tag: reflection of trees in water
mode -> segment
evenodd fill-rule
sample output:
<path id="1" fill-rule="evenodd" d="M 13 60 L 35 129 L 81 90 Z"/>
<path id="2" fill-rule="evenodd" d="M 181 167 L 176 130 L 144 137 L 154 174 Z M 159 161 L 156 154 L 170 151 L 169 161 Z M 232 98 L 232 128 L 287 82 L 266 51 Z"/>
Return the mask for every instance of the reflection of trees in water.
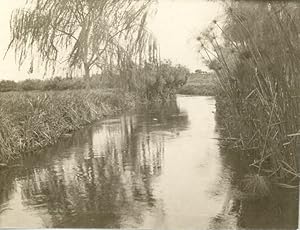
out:
<path id="1" fill-rule="evenodd" d="M 175 115 L 179 113 L 178 107 L 174 111 L 173 105 L 162 109 L 153 110 L 149 118 L 147 113 L 136 116 L 122 116 L 118 122 L 105 123 L 100 126 L 91 127 L 77 133 L 75 137 L 59 144 L 55 147 L 49 149 L 44 156 L 32 163 L 29 158 L 26 163 L 29 168 L 20 180 L 23 199 L 25 204 L 40 210 L 45 210 L 51 215 L 53 226 L 76 227 L 117 227 L 126 226 L 131 227 L 142 224 L 143 211 L 150 208 L 163 209 L 153 194 L 152 181 L 161 174 L 164 150 L 164 136 L 153 132 L 157 129 L 168 131 L 177 126 L 183 126 L 187 124 L 187 117 Z M 159 119 L 160 129 L 148 122 L 152 120 L 151 116 Z M 9 185 L 7 185 L 7 193 L 9 193 Z M 2 200 L 8 200 L 8 196 Z"/>
<path id="2" fill-rule="evenodd" d="M 7 203 L 6 201 L 11 199 L 12 195 L 12 191 L 16 188 L 15 187 L 14 179 L 16 171 L 17 170 L 14 169 L 10 170 L 0 171 L 0 212 L 0 216 L 1 214 L 1 213 L 5 212 L 6 209 L 7 211 Z"/>

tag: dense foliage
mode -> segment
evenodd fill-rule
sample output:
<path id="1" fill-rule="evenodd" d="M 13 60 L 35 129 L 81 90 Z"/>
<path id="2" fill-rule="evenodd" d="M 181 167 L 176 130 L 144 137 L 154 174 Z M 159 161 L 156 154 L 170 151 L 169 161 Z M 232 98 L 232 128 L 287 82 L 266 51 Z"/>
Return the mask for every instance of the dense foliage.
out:
<path id="1" fill-rule="evenodd" d="M 174 66 L 168 61 L 157 64 L 146 64 L 145 67 L 133 66 L 125 72 L 112 69 L 105 71 L 101 74 L 95 74 L 91 76 L 89 80 L 90 84 L 89 89 L 98 89 L 117 88 L 123 91 L 138 93 L 143 98 L 150 100 L 165 100 L 175 95 L 177 89 L 185 83 L 189 74 L 189 70 L 183 66 L 178 65 Z M 67 78 L 55 77 L 48 79 L 27 79 L 23 81 L 17 82 L 4 80 L 0 82 L 0 92 L 17 91 L 30 91 L 37 90 L 41 91 L 54 90 L 69 90 L 84 89 L 86 88 L 85 79 L 81 77 L 75 78 Z"/>
<path id="2" fill-rule="evenodd" d="M 104 91 L 94 90 L 72 90 L 74 91 L 50 92 L 33 92 L 25 93 L 14 92 L 2 93 L 0 99 L 0 164 L 6 163 L 10 160 L 21 156 L 22 153 L 35 150 L 54 143 L 64 134 L 68 133 L 96 120 L 108 115 L 112 115 L 123 109 L 132 108 L 136 100 L 132 94 L 109 90 Z"/>
<path id="3" fill-rule="evenodd" d="M 214 73 L 207 73 L 199 71 L 195 71 L 195 73 L 190 74 L 185 85 L 182 86 L 182 87 L 176 92 L 180 94 L 191 95 L 212 96 L 213 96 L 217 95 L 218 91 L 218 83 Z"/>
<path id="4" fill-rule="evenodd" d="M 130 74 L 124 76 L 117 72 L 105 72 L 101 75 L 92 76 L 89 81 L 91 84 L 90 89 L 86 89 L 85 78 L 63 79 L 58 77 L 46 80 L 32 80 L 28 79 L 17 83 L 12 81 L 4 81 L 0 82 L 1 91 L 0 104 L 0 162 L 6 162 L 13 158 L 21 156 L 21 153 L 34 150 L 56 142 L 60 136 L 78 128 L 83 125 L 101 118 L 105 115 L 112 115 L 124 108 L 130 108 L 138 102 L 147 101 L 163 101 L 173 97 L 178 87 L 185 83 L 189 72 L 184 66 L 173 66 L 168 62 L 156 65 L 148 64 L 143 68 L 136 67 L 131 69 Z M 4 92 L 2 91 L 19 91 L 21 92 Z M 53 90 L 60 90 L 58 93 Z"/>
<path id="5" fill-rule="evenodd" d="M 300 17 L 300 5 L 292 2 L 276 2 L 272 3 L 264 2 L 231 2 L 226 4 L 226 16 L 225 23 L 215 20 L 207 31 L 197 38 L 201 48 L 201 52 L 205 57 L 209 65 L 216 73 L 223 89 L 222 99 L 228 104 L 221 106 L 220 114 L 226 112 L 227 119 L 222 119 L 227 131 L 228 139 L 235 140 L 235 145 L 247 160 L 250 172 L 260 176 L 292 182 L 298 177 L 297 170 L 297 140 L 300 130 L 299 113 L 300 69 L 300 27 L 298 21 Z"/>

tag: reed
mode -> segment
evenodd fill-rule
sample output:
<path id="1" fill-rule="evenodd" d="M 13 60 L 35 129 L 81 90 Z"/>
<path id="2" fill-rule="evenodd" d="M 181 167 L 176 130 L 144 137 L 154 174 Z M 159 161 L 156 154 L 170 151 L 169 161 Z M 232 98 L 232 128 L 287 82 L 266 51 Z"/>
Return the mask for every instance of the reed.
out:
<path id="1" fill-rule="evenodd" d="M 132 94 L 122 92 L 113 90 L 73 90 L 75 91 L 50 92 L 12 92 L 0 94 L 0 164 L 4 165 L 11 160 L 20 157 L 23 153 L 36 150 L 48 145 L 53 144 L 64 134 L 68 133 L 96 120 L 106 116 L 115 114 L 124 109 L 132 108 L 136 100 Z"/>
<path id="2" fill-rule="evenodd" d="M 227 135 L 234 140 L 234 147 L 248 160 L 250 175 L 256 175 L 252 181 L 263 182 L 265 177 L 276 180 L 282 180 L 286 183 L 294 183 L 299 176 L 297 168 L 297 155 L 296 148 L 300 131 L 300 50 L 299 40 L 300 28 L 298 21 L 300 17 L 300 5 L 292 2 L 276 2 L 272 3 L 262 2 L 231 2 L 226 5 L 226 20 L 221 22 L 214 20 L 210 29 L 197 38 L 201 47 L 201 52 L 205 57 L 210 67 L 216 72 L 221 90 L 222 101 L 218 105 L 220 113 L 226 113 L 222 118 L 223 124 L 227 130 Z"/>

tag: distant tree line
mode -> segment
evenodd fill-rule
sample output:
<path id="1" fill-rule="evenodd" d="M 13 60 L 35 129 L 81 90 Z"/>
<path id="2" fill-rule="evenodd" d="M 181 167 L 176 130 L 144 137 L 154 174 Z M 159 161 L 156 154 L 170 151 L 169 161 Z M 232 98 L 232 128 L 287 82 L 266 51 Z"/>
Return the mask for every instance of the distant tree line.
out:
<path id="1" fill-rule="evenodd" d="M 146 98 L 168 98 L 176 93 L 176 88 L 185 83 L 189 70 L 182 66 L 174 66 L 168 61 L 162 62 L 160 58 L 159 46 L 153 36 L 147 29 L 147 20 L 152 11 L 153 0 L 66 0 L 29 0 L 25 6 L 16 10 L 12 14 L 10 23 L 11 33 L 11 41 L 6 51 L 14 51 L 19 67 L 29 64 L 29 72 L 33 73 L 38 62 L 45 73 L 52 72 L 52 76 L 57 75 L 56 68 L 61 66 L 66 70 L 64 74 L 71 76 L 82 73 L 83 78 L 67 79 L 56 77 L 46 80 L 27 80 L 17 83 L 10 81 L 5 81 L 1 83 L 0 91 L 23 90 L 58 90 L 107 87 L 112 88 L 120 88 L 126 91 L 134 91 Z M 96 72 L 102 74 L 92 75 Z"/>
<path id="2" fill-rule="evenodd" d="M 17 82 L 12 80 L 4 80 L 0 81 L 0 92 L 21 91 L 45 90 L 58 90 L 77 89 L 81 89 L 85 87 L 83 83 L 83 79 L 81 78 L 75 78 L 71 79 L 58 77 L 54 77 L 54 78 L 44 80 L 38 79 L 28 79 L 21 81 Z"/>
<path id="3" fill-rule="evenodd" d="M 173 65 L 169 60 L 158 64 L 148 63 L 142 68 L 138 66 L 133 66 L 125 72 L 124 71 L 120 71 L 116 68 L 111 68 L 104 71 L 100 74 L 95 74 L 91 75 L 89 80 L 91 89 L 112 88 L 118 88 L 124 91 L 136 92 L 145 98 L 152 99 L 156 97 L 163 99 L 169 98 L 174 95 L 179 87 L 185 84 L 190 73 L 186 67 L 179 65 Z M 86 88 L 85 79 L 84 77 L 70 78 L 63 78 L 58 76 L 47 79 L 28 79 L 18 82 L 11 80 L 4 80 L 0 81 L 0 92 L 19 91 L 29 91 L 38 90 L 42 91 L 53 90 L 69 90 L 84 89 Z"/>

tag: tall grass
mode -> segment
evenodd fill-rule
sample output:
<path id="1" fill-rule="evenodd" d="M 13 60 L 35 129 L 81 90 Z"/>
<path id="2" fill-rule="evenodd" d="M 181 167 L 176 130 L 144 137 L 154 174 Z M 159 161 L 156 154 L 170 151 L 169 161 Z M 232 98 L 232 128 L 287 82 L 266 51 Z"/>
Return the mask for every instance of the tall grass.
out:
<path id="1" fill-rule="evenodd" d="M 226 5 L 226 22 L 214 20 L 210 29 L 197 38 L 202 48 L 201 52 L 205 57 L 210 67 L 215 70 L 222 90 L 222 97 L 223 103 L 219 103 L 219 113 L 226 113 L 226 117 L 223 116 L 223 122 L 227 131 L 228 139 L 235 140 L 235 146 L 248 161 L 250 172 L 254 175 L 280 180 L 291 183 L 299 176 L 297 172 L 297 154 L 296 150 L 297 140 L 300 134 L 300 53 L 300 26 L 298 22 L 300 18 L 300 4 L 279 2 L 272 3 L 262 2 L 231 2 Z"/>
<path id="2" fill-rule="evenodd" d="M 56 78 L 45 80 L 27 80 L 17 83 L 10 81 L 4 81 L 2 85 L 5 90 L 11 90 L 12 86 L 17 87 L 20 92 L 6 92 L 0 93 L 0 164 L 21 155 L 21 153 L 34 150 L 56 142 L 61 135 L 77 129 L 82 126 L 106 115 L 111 115 L 122 109 L 133 107 L 135 103 L 139 102 L 146 103 L 154 101 L 165 101 L 172 98 L 175 94 L 177 89 L 186 81 L 186 77 L 189 73 L 188 69 L 182 66 L 174 66 L 169 62 L 161 62 L 159 65 L 147 64 L 142 68 L 138 66 L 132 66 L 122 72 L 117 69 L 113 68 L 103 71 L 102 75 L 96 75 L 90 78 L 88 88 L 83 78 L 66 79 Z"/>
<path id="3" fill-rule="evenodd" d="M 90 90 L 76 90 L 72 91 L 52 92 L 31 92 L 25 93 L 13 92 L 0 94 L 0 163 L 6 163 L 10 160 L 19 157 L 23 152 L 35 150 L 54 143 L 64 134 L 68 133 L 96 120 L 108 115 L 112 115 L 123 109 L 127 109 L 133 107 L 136 100 L 133 95 L 127 93 L 123 93 L 111 90 L 102 91 Z"/>

